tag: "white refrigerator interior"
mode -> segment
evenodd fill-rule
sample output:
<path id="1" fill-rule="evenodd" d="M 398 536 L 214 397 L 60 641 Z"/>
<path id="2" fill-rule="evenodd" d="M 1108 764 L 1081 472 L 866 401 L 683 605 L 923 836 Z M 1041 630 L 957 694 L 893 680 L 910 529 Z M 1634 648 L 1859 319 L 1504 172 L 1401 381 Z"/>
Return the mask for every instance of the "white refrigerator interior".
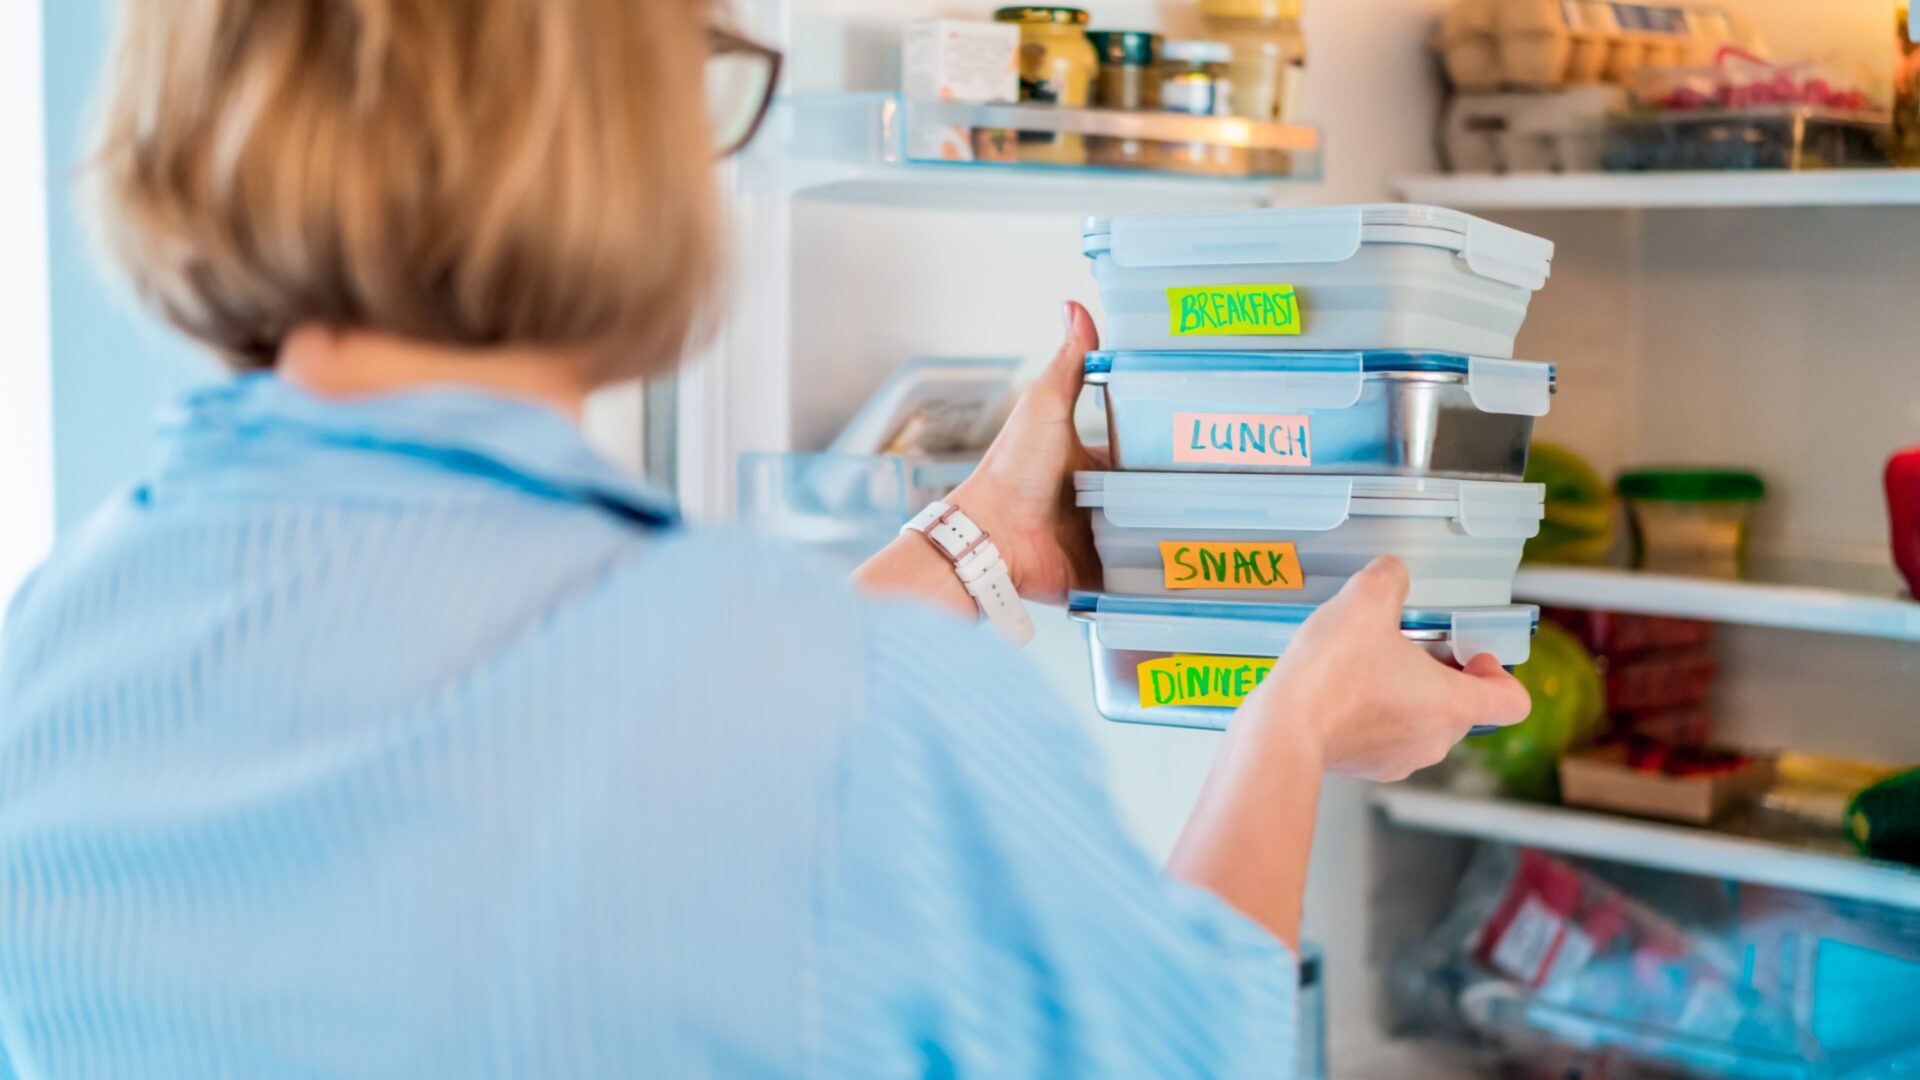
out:
<path id="1" fill-rule="evenodd" d="M 764 152 L 735 166 L 734 311 L 706 357 L 678 381 L 677 471 L 683 500 L 696 517 L 730 516 L 738 453 L 822 450 L 903 359 L 920 355 L 1020 356 L 1031 374 L 1061 339 L 1061 301 L 1079 299 L 1102 317 L 1080 241 L 1081 216 L 1131 210 L 1396 201 L 1438 171 L 1433 132 L 1445 95 L 1429 43 L 1441 0 L 1307 0 L 1305 22 L 1310 51 L 1302 114 L 1324 137 L 1321 179 L 1264 186 L 1201 180 L 1120 181 L 944 171 L 931 181 L 910 165 L 827 172 Z M 1773 492 L 1755 529 L 1758 557 L 1865 582 L 1864 592 L 1893 595 L 1879 467 L 1891 451 L 1920 440 L 1919 306 L 1920 208 L 1893 206 L 1634 209 L 1629 181 L 1595 176 L 1585 205 L 1513 211 L 1500 181 L 1430 185 L 1473 197 L 1469 210 L 1555 241 L 1554 277 L 1536 299 L 1515 355 L 1558 363 L 1558 400 L 1537 434 L 1578 450 L 1608 476 L 1623 466 L 1685 462 L 1734 464 L 1761 472 Z M 1378 1000 L 1381 929 L 1400 902 L 1427 918 L 1448 899 L 1459 850 L 1389 824 L 1370 785 L 1333 781 L 1325 791 L 1308 898 L 1308 936 L 1325 948 L 1334 1076 L 1430 1076 L 1437 1067 L 1388 1042 Z M 1920 761 L 1920 645 L 1890 637 L 1730 626 L 1719 631 L 1718 731 L 1732 741 L 1894 761 Z M 1035 610 L 1041 637 L 1027 650 L 1099 743 L 1123 817 L 1149 852 L 1168 849 L 1199 786 L 1218 738 L 1210 733 L 1104 723 L 1091 710 L 1086 648 L 1059 611 Z M 755 0 L 744 5 L 749 26 L 788 49 L 788 94 L 897 89 L 901 24 L 917 17 L 988 18 L 991 6 L 915 0 Z M 1740 6 L 1766 38 L 1794 54 L 1844 53 L 1886 70 L 1894 43 L 1887 4 L 1750 0 Z M 1583 839 L 1581 823 L 1469 822 L 1442 804 L 1406 811 L 1438 818 L 1439 831 L 1566 843 L 1566 850 L 1707 867 L 1716 875 L 1773 881 L 1763 848 L 1659 856 L 1671 839 L 1654 829 Z M 1097 26 L 1195 32 L 1192 4 L 1109 1 L 1091 4 Z M 1909 880 L 1862 882 L 1861 894 L 1917 903 Z M 606 414 L 615 445 L 640 443 L 618 418 L 638 413 L 631 402 Z M 1920 204 L 1920 178 L 1906 176 L 1889 200 Z"/>

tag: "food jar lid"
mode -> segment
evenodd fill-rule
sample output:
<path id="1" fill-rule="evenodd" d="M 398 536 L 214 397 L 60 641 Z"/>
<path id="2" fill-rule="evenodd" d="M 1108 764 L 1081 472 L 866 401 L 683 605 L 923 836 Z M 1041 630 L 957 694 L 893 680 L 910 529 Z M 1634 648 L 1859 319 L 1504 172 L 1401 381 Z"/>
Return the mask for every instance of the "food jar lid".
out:
<path id="1" fill-rule="evenodd" d="M 1099 30 L 1088 32 L 1088 37 L 1099 53 L 1103 63 L 1111 65 L 1134 66 L 1148 66 L 1153 65 L 1161 38 L 1159 34 L 1145 31 Z"/>
<path id="2" fill-rule="evenodd" d="M 1316 605 L 1230 601 L 1204 601 L 1072 591 L 1068 601 L 1069 618 L 1087 625 L 1096 643 L 1108 649 L 1174 653 L 1181 652 L 1272 656 L 1285 649 L 1300 626 L 1318 609 Z M 1493 655 L 1504 667 L 1526 662 L 1539 622 L 1539 607 L 1531 605 L 1506 605 L 1490 607 L 1403 609 L 1401 632 L 1418 640 L 1447 642 L 1456 660 L 1463 665 L 1479 654 Z"/>
<path id="3" fill-rule="evenodd" d="M 1675 502 L 1755 502 L 1765 497 L 1765 483 L 1757 474 L 1745 470 L 1708 468 L 1639 469 L 1621 474 L 1616 488 L 1623 498 Z"/>
<path id="4" fill-rule="evenodd" d="M 1200 64 L 1222 64 L 1231 62 L 1233 54 L 1231 46 L 1223 42 L 1200 40 L 1172 40 L 1164 43 L 1160 54 L 1164 60 L 1177 63 Z"/>
<path id="5" fill-rule="evenodd" d="M 1328 532 L 1357 517 L 1449 519 L 1466 535 L 1481 539 L 1530 539 L 1538 533 L 1545 511 L 1545 487 L 1538 484 L 1461 480 L 1437 477 L 1349 476 L 1125 471 L 1121 472 L 1077 472 L 1074 477 L 1076 506 L 1097 510 L 1116 527 L 1139 529 L 1206 529 L 1230 531 Z"/>
<path id="6" fill-rule="evenodd" d="M 1200 11 L 1203 18 L 1219 18 L 1259 20 L 1299 20 L 1302 12 L 1302 0 L 1201 0 Z"/>
<path id="7" fill-rule="evenodd" d="M 1366 243 L 1426 245 L 1457 253 L 1475 275 L 1533 291 L 1543 288 L 1550 274 L 1554 247 L 1551 241 L 1451 209 L 1416 204 L 1367 204 L 1347 206 L 1267 208 L 1248 210 L 1087 217 L 1082 222 L 1082 251 L 1089 259 L 1107 255 L 1117 267 L 1134 268 L 1265 265 L 1287 263 L 1331 264 L 1352 259 Z M 1166 57 L 1178 42 L 1168 42 L 1161 53 Z"/>
<path id="8" fill-rule="evenodd" d="M 1405 373 L 1454 378 L 1463 383 L 1473 404 L 1482 412 L 1537 417 L 1548 414 L 1557 379 L 1555 365 L 1450 353 L 1385 350 L 1347 352 L 1095 350 L 1085 355 L 1084 368 L 1088 383 L 1118 386 L 1115 378 L 1131 380 L 1198 376 L 1255 377 L 1296 407 L 1315 410 L 1349 408 L 1359 402 L 1367 379 Z"/>
<path id="9" fill-rule="evenodd" d="M 1010 6 L 997 9 L 993 19 L 998 22 L 1024 24 L 1046 24 L 1051 23 L 1085 25 L 1090 18 L 1086 10 L 1070 7 L 1040 6 Z"/>

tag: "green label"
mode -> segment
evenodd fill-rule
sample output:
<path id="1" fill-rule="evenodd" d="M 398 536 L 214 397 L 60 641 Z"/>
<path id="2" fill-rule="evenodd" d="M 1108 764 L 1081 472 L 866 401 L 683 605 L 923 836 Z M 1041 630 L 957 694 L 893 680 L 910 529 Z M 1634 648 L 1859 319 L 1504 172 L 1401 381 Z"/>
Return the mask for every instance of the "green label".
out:
<path id="1" fill-rule="evenodd" d="M 1302 315 L 1294 285 L 1234 285 L 1169 288 L 1167 292 L 1170 315 L 1170 333 L 1175 336 L 1232 336 L 1299 335 L 1303 329 Z"/>

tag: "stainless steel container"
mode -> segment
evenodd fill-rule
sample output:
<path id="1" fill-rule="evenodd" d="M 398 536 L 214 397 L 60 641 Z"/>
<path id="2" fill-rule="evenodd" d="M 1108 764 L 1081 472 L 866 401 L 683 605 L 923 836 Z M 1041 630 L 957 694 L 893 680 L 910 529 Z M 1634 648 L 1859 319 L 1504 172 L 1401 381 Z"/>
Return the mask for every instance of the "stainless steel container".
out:
<path id="1" fill-rule="evenodd" d="M 1085 380 L 1103 397 L 1116 469 L 1133 470 L 1420 476 L 1516 481 L 1524 475 L 1534 419 L 1547 413 L 1554 385 L 1553 365 L 1428 353 L 1150 353 L 1104 352 L 1089 355 Z"/>
<path id="2" fill-rule="evenodd" d="M 1230 602 L 1192 602 L 1076 592 L 1069 600 L 1069 617 L 1082 624 L 1089 644 L 1096 708 L 1109 721 L 1223 731 L 1238 704 L 1259 685 L 1315 607 L 1311 606 Z M 1539 618 L 1536 606 L 1513 606 L 1435 610 L 1408 609 L 1403 615 L 1403 633 L 1440 660 L 1462 664 L 1482 653 L 1491 653 L 1505 666 L 1525 662 Z"/>

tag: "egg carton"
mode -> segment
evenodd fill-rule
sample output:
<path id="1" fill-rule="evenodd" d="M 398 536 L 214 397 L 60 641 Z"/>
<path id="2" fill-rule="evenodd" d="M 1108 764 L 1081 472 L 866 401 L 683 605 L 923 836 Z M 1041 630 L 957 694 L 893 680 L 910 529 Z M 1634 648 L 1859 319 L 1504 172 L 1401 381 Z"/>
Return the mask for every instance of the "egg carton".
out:
<path id="1" fill-rule="evenodd" d="M 1456 173 L 1590 172 L 1601 168 L 1607 148 L 1608 115 L 1626 108 L 1627 93 L 1614 85 L 1577 86 L 1547 93 L 1458 94 L 1449 105 L 1441 130 L 1441 148 L 1449 170 Z"/>
<path id="2" fill-rule="evenodd" d="M 1608 84 L 1628 88 L 1643 67 L 1710 63 L 1723 45 L 1758 45 L 1725 7 L 1716 4 L 1624 2 L 1620 0 L 1457 0 L 1442 20 L 1437 42 L 1448 76 L 1458 91 L 1480 93 L 1502 90 L 1545 91 L 1572 85 Z"/>

